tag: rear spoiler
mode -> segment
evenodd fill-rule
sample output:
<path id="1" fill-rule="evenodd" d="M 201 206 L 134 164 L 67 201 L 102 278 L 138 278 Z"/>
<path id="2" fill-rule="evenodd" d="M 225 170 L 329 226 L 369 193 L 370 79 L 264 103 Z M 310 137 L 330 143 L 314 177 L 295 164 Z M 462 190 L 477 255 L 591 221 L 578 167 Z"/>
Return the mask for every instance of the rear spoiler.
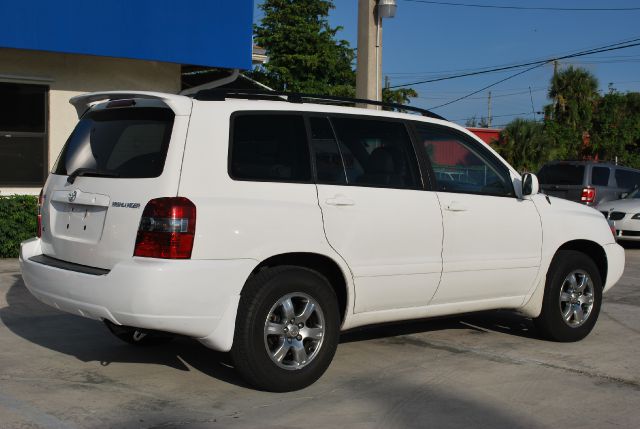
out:
<path id="1" fill-rule="evenodd" d="M 188 97 L 179 95 L 155 92 L 135 91 L 119 92 L 121 91 L 108 91 L 106 92 L 99 92 L 89 93 L 73 97 L 69 101 L 75 108 L 79 118 L 94 105 L 100 102 L 134 98 L 141 99 L 155 99 L 164 102 L 167 106 L 173 110 L 176 115 L 190 115 L 192 104 L 192 99 Z"/>

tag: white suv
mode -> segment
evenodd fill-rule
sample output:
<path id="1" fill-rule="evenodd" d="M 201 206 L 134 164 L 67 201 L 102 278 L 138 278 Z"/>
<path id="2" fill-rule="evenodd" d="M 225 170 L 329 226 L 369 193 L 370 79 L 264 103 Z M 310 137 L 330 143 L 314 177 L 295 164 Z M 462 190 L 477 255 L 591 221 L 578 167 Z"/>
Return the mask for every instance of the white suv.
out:
<path id="1" fill-rule="evenodd" d="M 72 99 L 80 117 L 45 185 L 41 199 L 40 236 L 22 243 L 20 261 L 25 285 L 38 299 L 61 310 L 103 321 L 116 336 L 135 344 L 162 342 L 177 334 L 193 337 L 212 349 L 231 352 L 237 371 L 258 388 L 276 391 L 299 389 L 316 381 L 332 361 L 341 331 L 368 324 L 495 309 L 514 309 L 533 319 L 540 333 L 553 341 L 577 341 L 594 328 L 604 293 L 618 281 L 624 268 L 624 253 L 601 214 L 592 208 L 539 194 L 535 175 L 520 175 L 498 155 L 464 128 L 434 117 L 307 103 L 301 97 L 272 97 L 203 91 L 194 97 L 140 92 L 88 94 Z"/>

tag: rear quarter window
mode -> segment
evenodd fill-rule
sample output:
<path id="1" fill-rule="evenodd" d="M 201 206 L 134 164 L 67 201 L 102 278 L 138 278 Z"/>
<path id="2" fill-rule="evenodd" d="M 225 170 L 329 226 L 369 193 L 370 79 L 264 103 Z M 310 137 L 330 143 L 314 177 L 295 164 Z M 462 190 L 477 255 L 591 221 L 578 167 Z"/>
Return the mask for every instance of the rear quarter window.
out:
<path id="1" fill-rule="evenodd" d="M 145 178 L 158 177 L 163 170 L 174 121 L 174 113 L 168 108 L 119 108 L 111 110 L 99 110 L 84 115 L 68 139 L 53 169 L 53 174 L 69 175 L 79 168 L 87 168 L 115 174 L 120 178 Z"/>
<path id="2" fill-rule="evenodd" d="M 230 152 L 229 169 L 230 176 L 234 179 L 241 180 L 306 183 L 311 181 L 311 174 L 310 157 L 305 125 L 303 116 L 298 114 L 280 114 L 242 113 L 232 116 L 232 132 Z"/>
<path id="3" fill-rule="evenodd" d="M 592 171 L 591 184 L 595 186 L 607 186 L 609 182 L 610 173 L 610 169 L 607 167 L 595 166 L 592 167 Z"/>

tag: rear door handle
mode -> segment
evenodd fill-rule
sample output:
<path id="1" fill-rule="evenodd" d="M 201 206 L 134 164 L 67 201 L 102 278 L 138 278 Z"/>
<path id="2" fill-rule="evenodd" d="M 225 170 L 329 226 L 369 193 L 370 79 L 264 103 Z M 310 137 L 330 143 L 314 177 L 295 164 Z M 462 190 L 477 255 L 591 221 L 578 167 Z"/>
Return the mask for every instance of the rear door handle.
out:
<path id="1" fill-rule="evenodd" d="M 355 201 L 351 199 L 341 196 L 334 196 L 336 197 L 325 199 L 325 203 L 329 205 L 340 206 L 351 206 L 355 205 Z"/>
<path id="2" fill-rule="evenodd" d="M 458 201 L 452 201 L 447 205 L 445 207 L 446 211 L 457 212 L 467 211 L 467 207 L 463 204 Z"/>

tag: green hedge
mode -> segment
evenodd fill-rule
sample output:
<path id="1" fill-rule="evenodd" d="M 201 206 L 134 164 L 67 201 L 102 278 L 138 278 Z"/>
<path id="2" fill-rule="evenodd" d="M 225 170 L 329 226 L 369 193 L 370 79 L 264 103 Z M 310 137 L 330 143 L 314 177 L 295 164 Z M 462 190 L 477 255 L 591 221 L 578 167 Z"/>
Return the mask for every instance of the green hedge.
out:
<path id="1" fill-rule="evenodd" d="M 18 256 L 20 242 L 29 238 L 36 236 L 37 228 L 37 197 L 28 195 L 16 195 L 12 196 L 0 196 L 0 258 L 14 258 Z"/>

